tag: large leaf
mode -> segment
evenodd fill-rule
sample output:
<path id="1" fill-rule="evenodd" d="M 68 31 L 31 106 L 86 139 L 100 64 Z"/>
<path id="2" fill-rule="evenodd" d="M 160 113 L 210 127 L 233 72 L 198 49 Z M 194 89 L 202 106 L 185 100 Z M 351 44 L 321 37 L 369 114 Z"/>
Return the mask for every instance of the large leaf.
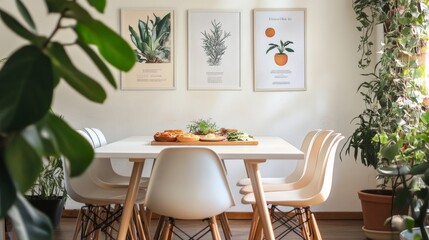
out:
<path id="1" fill-rule="evenodd" d="M 52 66 L 49 58 L 35 46 L 30 45 L 23 47 L 15 52 L 4 65 L 0 72 L 0 132 L 18 130 L 41 119 L 49 109 L 52 101 L 53 89 L 53 75 Z"/>
<path id="2" fill-rule="evenodd" d="M 38 153 L 23 137 L 20 132 L 8 142 L 6 146 L 5 159 L 6 166 L 10 174 L 14 180 L 20 192 L 24 192 L 30 188 L 42 169 L 42 162 L 40 157 Z"/>
<path id="3" fill-rule="evenodd" d="M 133 67 L 136 62 L 136 57 L 133 50 L 125 40 L 115 32 L 101 22 L 96 20 L 91 23 L 78 22 L 76 26 L 76 31 L 80 39 L 84 42 L 88 44 L 93 44 L 97 46 L 100 53 L 108 62 L 117 68 L 123 71 L 129 71 Z"/>
<path id="4" fill-rule="evenodd" d="M 13 207 L 9 210 L 8 215 L 12 220 L 15 229 L 18 235 L 18 239 L 30 240 L 46 240 L 53 239 L 53 228 L 51 222 L 48 217 L 31 206 L 25 198 L 21 194 L 17 194 L 17 199 Z"/>
<path id="5" fill-rule="evenodd" d="M 98 12 L 103 13 L 106 6 L 106 0 L 87 0 L 89 4 L 95 8 Z"/>
<path id="6" fill-rule="evenodd" d="M 74 66 L 72 62 L 64 48 L 61 44 L 54 42 L 48 49 L 49 54 L 52 58 L 52 62 L 55 68 L 55 72 L 59 74 L 65 81 L 77 91 L 90 100 L 96 102 L 100 103 L 104 101 L 106 97 L 106 93 L 99 83 L 98 83 L 90 77 L 83 73 L 78 69 Z"/>
<path id="7" fill-rule="evenodd" d="M 16 199 L 16 190 L 13 182 L 9 173 L 6 168 L 5 162 L 2 154 L 0 157 L 0 219 L 3 219 L 7 213 L 7 212 L 11 206 L 12 206 Z"/>
<path id="8" fill-rule="evenodd" d="M 33 31 L 36 31 L 36 27 L 34 22 L 29 12 L 21 0 L 16 0 L 16 3 L 19 10 L 24 19 L 30 27 L 31 27 Z"/>
<path id="9" fill-rule="evenodd" d="M 78 39 L 77 43 L 86 53 L 92 60 L 105 77 L 111 85 L 115 88 L 117 87 L 115 80 L 109 69 L 100 57 L 94 52 L 92 48 L 91 48 L 87 45 L 79 40 Z"/>
<path id="10" fill-rule="evenodd" d="M 0 16 L 3 21 L 9 28 L 10 29 L 23 38 L 28 40 L 34 43 L 36 42 L 37 36 L 23 26 L 13 17 L 7 13 L 0 9 Z"/>
<path id="11" fill-rule="evenodd" d="M 47 125 L 46 126 L 53 135 L 58 147 L 60 152 L 69 160 L 71 169 L 70 173 L 72 177 L 82 174 L 89 165 L 94 157 L 94 152 L 92 147 L 87 140 L 86 140 L 78 133 L 73 129 L 62 119 L 52 114 L 48 114 L 46 121 Z"/>
<path id="12" fill-rule="evenodd" d="M 170 32 L 170 28 L 171 24 L 170 22 L 171 14 L 169 13 L 163 17 L 157 24 L 156 30 L 156 34 L 158 37 L 158 38 L 164 34 Z"/>

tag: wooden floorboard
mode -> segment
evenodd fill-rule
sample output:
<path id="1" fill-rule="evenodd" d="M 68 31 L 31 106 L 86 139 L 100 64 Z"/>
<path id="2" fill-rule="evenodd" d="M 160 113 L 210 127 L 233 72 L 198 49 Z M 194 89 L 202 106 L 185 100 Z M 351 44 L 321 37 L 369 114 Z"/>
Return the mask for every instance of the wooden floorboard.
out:
<path id="1" fill-rule="evenodd" d="M 325 240 L 336 239 L 349 240 L 362 240 L 366 239 L 364 234 L 361 229 L 362 224 L 362 220 L 318 220 L 318 224 L 323 238 Z M 68 240 L 72 239 L 74 228 L 76 218 L 62 218 L 60 225 L 55 229 L 55 240 Z M 232 240 L 247 240 L 248 235 L 250 220 L 229 220 L 233 235 Z M 206 223 L 199 221 L 179 221 L 179 225 L 184 227 L 185 231 L 196 232 L 198 227 L 202 226 Z M 151 226 L 151 231 L 153 232 L 157 221 L 153 220 Z M 299 237 L 291 235 L 283 239 L 300 239 Z M 201 239 L 204 240 L 212 238 L 209 235 Z"/>

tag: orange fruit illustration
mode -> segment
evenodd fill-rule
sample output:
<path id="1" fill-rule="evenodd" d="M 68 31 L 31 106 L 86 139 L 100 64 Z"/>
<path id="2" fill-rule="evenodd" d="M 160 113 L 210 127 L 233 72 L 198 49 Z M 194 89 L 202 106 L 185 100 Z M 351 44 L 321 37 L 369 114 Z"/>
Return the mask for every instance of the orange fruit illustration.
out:
<path id="1" fill-rule="evenodd" d="M 274 36 L 275 34 L 275 30 L 274 29 L 270 27 L 271 28 L 267 28 L 265 31 L 265 35 L 270 38 Z"/>
<path id="2" fill-rule="evenodd" d="M 278 66 L 281 66 L 285 65 L 288 61 L 288 55 L 283 53 L 279 53 L 275 54 L 274 58 L 275 62 Z"/>

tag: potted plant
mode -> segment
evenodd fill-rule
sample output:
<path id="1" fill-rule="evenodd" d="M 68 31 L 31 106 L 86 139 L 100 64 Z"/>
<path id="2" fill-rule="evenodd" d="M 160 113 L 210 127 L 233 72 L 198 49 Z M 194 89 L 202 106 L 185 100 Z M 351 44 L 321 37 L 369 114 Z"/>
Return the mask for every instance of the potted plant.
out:
<path id="1" fill-rule="evenodd" d="M 284 41 L 280 40 L 280 45 L 272 43 L 269 44 L 269 48 L 267 49 L 266 54 L 268 54 L 268 52 L 274 49 L 277 49 L 278 53 L 275 53 L 274 58 L 275 63 L 279 66 L 283 66 L 287 64 L 288 60 L 288 55 L 284 52 L 294 52 L 294 50 L 286 46 L 290 45 L 288 44 L 293 44 L 293 42 L 292 41 L 288 41 L 282 42 Z"/>
<path id="2" fill-rule="evenodd" d="M 116 88 L 115 80 L 104 60 L 120 70 L 129 71 L 137 60 L 130 46 L 116 33 L 99 20 L 93 18 L 89 12 L 76 1 L 60 0 L 45 0 L 50 19 L 57 15 L 57 22 L 48 36 L 39 33 L 30 13 L 21 0 L 15 0 L 25 26 L 5 10 L 0 8 L 0 18 L 10 30 L 25 40 L 25 44 L 9 55 L 0 70 L 0 220 L 9 216 L 17 230 L 18 239 L 26 239 L 28 235 L 33 239 L 53 239 L 52 226 L 48 218 L 34 210 L 22 195 L 33 185 L 42 170 L 42 160 L 52 156 L 56 158 L 62 157 L 69 162 L 71 177 L 81 174 L 90 163 L 94 155 L 93 149 L 88 142 L 62 119 L 50 111 L 55 88 L 62 79 L 79 93 L 91 101 L 101 103 L 106 99 L 106 93 L 101 84 L 74 65 L 66 49 L 72 46 L 81 50 L 92 60 L 109 84 Z M 88 6 L 102 13 L 107 5 L 105 0 L 88 1 Z M 72 38 L 62 38 L 57 36 L 65 30 L 76 35 Z M 97 47 L 98 51 L 94 50 L 91 46 Z M 66 39 L 64 42 L 57 39 Z"/>
<path id="3" fill-rule="evenodd" d="M 64 183 L 64 178 L 63 163 L 61 158 L 52 156 L 43 161 L 42 170 L 34 183 L 27 192 L 25 196 L 34 207 L 48 216 L 53 226 L 55 227 L 59 224 L 65 203 L 67 198 L 67 194 Z"/>
<path id="4" fill-rule="evenodd" d="M 365 108 L 355 119 L 357 128 L 345 144 L 343 149 L 346 154 L 352 154 L 356 161 L 360 157 L 362 163 L 377 170 L 393 163 L 389 161 L 382 161 L 381 153 L 386 144 L 386 136 L 397 133 L 398 127 L 409 129 L 419 126 L 420 118 L 425 110 L 424 105 L 425 94 L 424 81 L 424 67 L 419 56 L 425 52 L 427 39 L 427 1 L 423 0 L 404 1 L 400 0 L 353 0 L 353 6 L 359 26 L 356 28 L 362 33 L 358 49 L 362 54 L 358 64 L 360 68 L 364 69 L 371 65 L 373 57 L 373 44 L 371 36 L 377 25 L 381 25 L 384 33 L 384 39 L 382 44 L 380 60 L 375 64 L 372 72 L 363 75 L 370 78 L 359 86 L 358 90 L 363 97 Z M 413 166 L 420 163 L 412 151 L 407 150 L 407 146 L 404 145 L 402 159 L 405 165 Z M 395 179 L 381 173 L 378 177 L 384 180 L 382 185 L 386 188 L 389 180 Z M 398 182 L 392 181 L 391 190 L 395 190 Z M 397 135 L 402 138 L 406 138 L 406 135 Z M 388 201 L 392 202 L 392 197 Z"/>
<path id="5" fill-rule="evenodd" d="M 218 129 L 215 122 L 214 122 L 209 118 L 210 119 L 204 119 L 194 120 L 188 125 L 186 126 L 190 133 L 193 133 L 197 135 L 205 135 L 210 133 L 214 133 L 218 132 Z"/>

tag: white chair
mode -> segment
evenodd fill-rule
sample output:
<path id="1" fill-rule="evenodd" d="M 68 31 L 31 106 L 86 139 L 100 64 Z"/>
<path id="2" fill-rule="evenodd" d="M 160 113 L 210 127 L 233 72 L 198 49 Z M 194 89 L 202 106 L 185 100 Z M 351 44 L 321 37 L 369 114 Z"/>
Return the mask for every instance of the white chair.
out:
<path id="1" fill-rule="evenodd" d="M 333 130 L 313 130 L 308 133 L 304 139 L 301 149 L 305 154 L 305 158 L 304 161 L 298 161 L 297 166 L 294 171 L 290 176 L 275 178 L 262 178 L 262 181 L 264 192 L 275 191 L 280 191 L 296 189 L 304 186 L 308 184 L 311 180 L 314 173 L 319 154 L 323 144 L 326 140 L 333 132 Z M 240 191 L 241 194 L 247 194 L 253 192 L 252 185 L 245 185 Z M 246 181 L 241 181 L 241 183 L 247 183 L 247 179 Z"/>
<path id="2" fill-rule="evenodd" d="M 332 185 L 334 162 L 337 148 L 339 143 L 345 137 L 337 133 L 329 136 L 323 145 L 319 156 L 313 178 L 309 184 L 301 188 L 287 191 L 267 192 L 264 193 L 267 203 L 272 204 L 271 215 L 274 220 L 287 227 L 286 231 L 279 233 L 281 234 L 276 238 L 280 239 L 290 232 L 295 232 L 305 239 L 322 239 L 314 216 L 310 209 L 310 206 L 318 205 L 326 201 L 330 193 Z M 253 193 L 249 193 L 242 198 L 242 202 L 246 204 L 255 204 L 255 199 Z M 295 208 L 288 213 L 278 214 L 275 210 L 280 212 L 277 206 L 285 206 Z M 260 239 L 261 235 L 261 231 L 256 231 L 260 234 L 254 234 L 254 239 Z M 291 221 L 290 218 L 298 218 L 298 221 Z M 257 229 L 262 229 L 259 225 Z M 301 231 L 297 231 L 298 227 Z M 284 221 L 284 218 L 289 219 Z"/>
<path id="3" fill-rule="evenodd" d="M 163 226 L 162 239 L 170 239 L 176 226 L 173 219 L 183 219 L 187 220 L 204 219 L 209 219 L 209 225 L 213 239 L 220 239 L 220 235 L 217 227 L 216 216 L 224 212 L 235 204 L 225 175 L 225 171 L 221 161 L 216 153 L 207 148 L 185 147 L 187 148 L 167 148 L 161 151 L 156 160 L 148 187 L 146 201 L 146 206 L 154 212 L 162 216 L 159 226 Z M 190 236 L 186 234 L 190 239 L 200 239 L 196 236 Z M 155 234 L 155 240 L 159 234 Z"/>
<path id="4" fill-rule="evenodd" d="M 117 173 L 113 168 L 112 163 L 110 159 L 99 158 L 95 158 L 93 161 L 94 166 L 91 170 L 91 176 L 93 180 L 97 182 L 97 184 L 107 187 L 112 187 L 127 188 L 129 184 L 130 178 L 129 176 L 124 176 Z M 82 135 L 86 133 L 86 136 L 89 136 L 89 142 L 92 143 L 93 147 L 97 148 L 108 143 L 104 135 L 99 129 L 95 128 L 85 128 L 77 131 L 82 134 Z M 150 179 L 146 177 L 141 177 L 139 187 L 142 188 L 146 188 L 149 180 Z"/>
<path id="5" fill-rule="evenodd" d="M 74 234 L 73 239 L 77 239 L 79 235 L 81 239 L 93 238 L 98 239 L 100 230 L 112 239 L 114 239 L 114 225 L 120 217 L 122 208 L 121 206 L 125 201 L 127 190 L 126 188 L 108 188 L 102 187 L 94 183 L 90 176 L 90 169 L 94 167 L 92 163 L 84 173 L 77 177 L 69 178 L 69 169 L 67 161 L 63 159 L 65 187 L 70 198 L 77 202 L 85 204 L 79 212 Z M 140 236 L 141 239 L 146 239 L 149 234 L 143 230 L 145 227 L 140 219 L 138 205 L 134 205 L 133 222 L 130 232 L 134 237 Z M 139 204 L 144 204 L 145 190 L 140 190 L 138 194 L 136 202 Z"/>

